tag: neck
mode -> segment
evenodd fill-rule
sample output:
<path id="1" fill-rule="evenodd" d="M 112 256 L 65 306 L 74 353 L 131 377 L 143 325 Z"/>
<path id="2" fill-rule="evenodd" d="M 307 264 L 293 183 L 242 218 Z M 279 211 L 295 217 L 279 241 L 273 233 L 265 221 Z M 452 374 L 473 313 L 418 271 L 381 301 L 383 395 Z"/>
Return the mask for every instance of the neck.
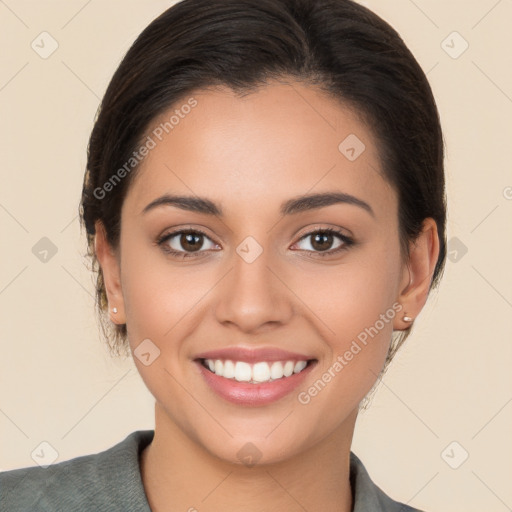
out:
<path id="1" fill-rule="evenodd" d="M 280 462 L 265 464 L 246 465 L 233 463 L 220 459 L 189 437 L 168 417 L 163 409 L 155 403 L 155 434 L 152 442 L 141 454 L 141 472 L 144 487 L 152 512 L 195 511 L 205 512 L 222 510 L 228 512 L 243 510 L 247 512 L 286 510 L 290 512 L 309 510 L 321 510 L 325 512 L 352 512 L 352 495 L 349 478 L 350 474 L 350 449 L 357 411 L 353 412 L 337 430 L 307 450 Z"/>

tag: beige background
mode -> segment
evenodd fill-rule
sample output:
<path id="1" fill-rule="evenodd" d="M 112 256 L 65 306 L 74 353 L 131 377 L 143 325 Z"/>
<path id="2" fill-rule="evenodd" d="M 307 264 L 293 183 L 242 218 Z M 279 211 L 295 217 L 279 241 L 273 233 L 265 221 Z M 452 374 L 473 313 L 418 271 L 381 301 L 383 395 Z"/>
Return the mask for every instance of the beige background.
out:
<path id="1" fill-rule="evenodd" d="M 374 397 L 372 407 L 358 419 L 353 446 L 374 479 L 392 497 L 428 511 L 506 511 L 512 507 L 512 388 L 511 379 L 512 353 L 512 192 L 511 153 L 512 76 L 510 59 L 512 6 L 511 0 L 373 0 L 364 3 L 390 22 L 401 34 L 427 73 L 438 101 L 447 145 L 448 234 L 451 254 L 439 293 L 434 293 L 415 325 L 413 334 L 397 356 Z M 93 311 L 93 283 L 84 262 L 85 241 L 80 235 L 77 215 L 88 138 L 98 103 L 117 64 L 140 31 L 173 2 L 166 1 L 102 0 L 44 1 L 0 0 L 0 66 L 1 164 L 0 215 L 2 244 L 0 274 L 1 348 L 0 367 L 0 470 L 35 465 L 31 455 L 45 440 L 59 453 L 56 462 L 106 449 L 137 429 L 153 428 L 153 401 L 131 360 L 112 360 L 101 342 Z M 43 30 L 58 42 L 57 50 L 44 60 L 30 46 Z M 43 263 L 31 250 L 43 236 L 55 243 L 58 252 Z M 466 450 L 470 456 L 457 470 L 449 467 L 460 461 Z M 457 31 L 470 47 L 456 59 L 465 42 L 451 32 Z M 459 445 L 445 450 L 455 440 Z"/>

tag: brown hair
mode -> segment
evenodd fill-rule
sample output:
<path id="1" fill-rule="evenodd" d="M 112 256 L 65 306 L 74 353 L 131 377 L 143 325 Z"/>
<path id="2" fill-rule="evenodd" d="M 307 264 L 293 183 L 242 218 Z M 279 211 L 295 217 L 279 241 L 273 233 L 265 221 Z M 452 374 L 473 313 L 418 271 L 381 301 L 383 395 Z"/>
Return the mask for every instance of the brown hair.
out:
<path id="1" fill-rule="evenodd" d="M 440 252 L 431 283 L 431 288 L 439 283 L 446 259 L 446 207 L 443 161 L 443 141 L 437 108 L 425 74 L 396 31 L 371 11 L 350 0 L 183 0 L 162 13 L 139 35 L 116 70 L 103 98 L 89 141 L 87 164 L 80 207 L 81 227 L 85 226 L 92 269 L 97 275 L 96 289 L 97 311 L 103 331 L 112 353 L 127 352 L 126 325 L 115 325 L 110 322 L 103 276 L 94 251 L 95 222 L 100 220 L 104 226 L 108 242 L 116 249 L 119 243 L 121 206 L 137 170 L 137 165 L 121 180 L 113 181 L 141 144 L 151 121 L 195 90 L 223 84 L 240 93 L 253 90 L 272 79 L 290 78 L 319 86 L 340 102 L 351 106 L 367 120 L 379 143 L 385 176 L 398 192 L 400 241 L 403 256 L 408 257 L 408 244 L 419 235 L 424 218 L 431 217 L 437 222 L 440 245 Z M 385 368 L 409 334 L 410 328 L 394 333 Z M 106 183 L 115 183 L 105 195 Z"/>

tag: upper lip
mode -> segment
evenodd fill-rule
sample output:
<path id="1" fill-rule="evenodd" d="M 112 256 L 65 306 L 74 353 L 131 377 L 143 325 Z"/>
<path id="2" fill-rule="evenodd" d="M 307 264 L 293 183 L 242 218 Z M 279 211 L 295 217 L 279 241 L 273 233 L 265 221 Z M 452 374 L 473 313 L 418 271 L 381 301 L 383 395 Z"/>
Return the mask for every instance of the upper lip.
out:
<path id="1" fill-rule="evenodd" d="M 303 360 L 307 361 L 314 358 L 307 355 L 288 351 L 273 347 L 253 348 L 248 348 L 241 346 L 229 347 L 204 352 L 195 356 L 195 359 L 229 360 L 242 361 L 249 363 L 253 363 L 265 361 L 276 361 Z"/>

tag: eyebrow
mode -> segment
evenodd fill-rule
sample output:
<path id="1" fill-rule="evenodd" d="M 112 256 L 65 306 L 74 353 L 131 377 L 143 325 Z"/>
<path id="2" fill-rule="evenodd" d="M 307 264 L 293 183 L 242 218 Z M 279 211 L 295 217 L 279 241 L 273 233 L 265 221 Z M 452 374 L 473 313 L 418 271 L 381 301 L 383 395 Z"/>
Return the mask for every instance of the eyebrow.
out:
<path id="1" fill-rule="evenodd" d="M 361 208 L 368 212 L 372 217 L 375 217 L 375 213 L 369 204 L 362 200 L 350 194 L 339 192 L 328 192 L 295 197 L 282 203 L 280 210 L 281 215 L 289 215 L 342 203 L 356 206 Z M 144 214 L 158 207 L 165 206 L 173 206 L 181 209 L 198 213 L 223 217 L 223 211 L 221 207 L 209 199 L 195 196 L 181 196 L 166 194 L 154 200 L 145 207 L 141 213 Z"/>

